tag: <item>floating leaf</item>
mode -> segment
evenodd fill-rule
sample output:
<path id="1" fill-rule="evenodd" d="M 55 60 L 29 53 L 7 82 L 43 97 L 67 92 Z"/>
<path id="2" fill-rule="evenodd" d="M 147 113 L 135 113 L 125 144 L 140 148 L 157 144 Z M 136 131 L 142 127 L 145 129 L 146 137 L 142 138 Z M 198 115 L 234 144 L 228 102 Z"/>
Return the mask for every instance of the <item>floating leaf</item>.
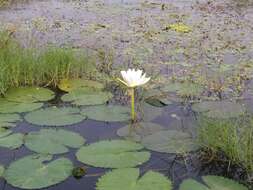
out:
<path id="1" fill-rule="evenodd" d="M 76 156 L 78 160 L 86 164 L 97 167 L 108 168 L 121 168 L 134 167 L 143 163 L 149 160 L 150 156 L 150 153 L 146 151 L 139 151 L 144 148 L 143 147 L 143 146 L 134 142 L 123 140 L 114 140 L 110 141 L 102 141 L 85 146 L 81 147 L 77 153 Z"/>
<path id="2" fill-rule="evenodd" d="M 4 137 L 11 134 L 13 132 L 11 130 L 4 128 L 0 128 L 0 138 L 3 137 Z"/>
<path id="3" fill-rule="evenodd" d="M 76 133 L 70 131 L 53 129 L 41 129 L 43 130 L 32 132 L 30 132 L 25 138 L 25 146 L 31 150 L 38 153 L 47 154 L 60 154 L 65 153 L 69 151 L 68 147 L 73 148 L 78 148 L 83 145 L 85 141 L 83 137 Z"/>
<path id="4" fill-rule="evenodd" d="M 161 131 L 145 137 L 142 140 L 142 144 L 148 149 L 159 152 L 168 153 L 176 153 L 181 154 L 196 150 L 198 147 L 195 143 L 191 136 L 187 133 L 175 130 L 169 130 L 165 131 Z"/>
<path id="5" fill-rule="evenodd" d="M 72 91 L 67 94 L 63 95 L 61 99 L 65 102 L 70 102 L 75 105 L 79 105 L 82 106 L 87 105 L 85 106 L 92 105 L 97 105 L 104 104 L 114 96 L 109 92 L 98 91 L 90 88 L 84 88 L 82 89 L 77 89 Z"/>
<path id="6" fill-rule="evenodd" d="M 0 141 L 0 147 L 8 148 L 11 149 L 15 149 L 20 147 L 21 145 L 22 147 L 24 135 L 20 133 L 10 134 L 10 132 L 8 129 L 5 134 L 7 134 L 7 136 L 2 136 L 1 134 Z"/>
<path id="7" fill-rule="evenodd" d="M 119 122 L 126 121 L 130 119 L 130 110 L 128 107 L 120 106 L 112 106 L 103 105 L 99 106 L 93 106 L 82 109 L 81 113 L 84 115 L 87 115 L 88 118 L 99 121 L 112 122 Z"/>
<path id="8" fill-rule="evenodd" d="M 149 171 L 146 173 L 141 177 L 140 178 L 140 173 L 139 169 L 135 168 L 127 168 L 123 169 L 116 169 L 112 171 L 107 173 L 100 178 L 99 179 L 96 185 L 96 190 L 120 190 L 118 189 L 125 190 L 172 190 L 172 182 L 163 175 L 157 172 Z"/>
<path id="9" fill-rule="evenodd" d="M 55 95 L 54 92 L 46 88 L 32 87 L 19 87 L 17 88 L 13 88 L 9 89 L 5 95 L 5 98 L 10 101 L 17 102 L 25 102 L 30 103 L 42 101 L 47 101 L 53 99 Z"/>
<path id="10" fill-rule="evenodd" d="M 38 103 L 18 102 L 12 102 L 5 100 L 7 99 L 2 98 L 1 100 L 0 98 L 0 113 L 20 113 L 33 111 L 42 107 L 43 105 L 43 103 Z"/>
<path id="11" fill-rule="evenodd" d="M 2 177 L 4 173 L 5 169 L 4 166 L 0 165 L 0 177 Z"/>
<path id="12" fill-rule="evenodd" d="M 27 121 L 32 124 L 43 126 L 61 126 L 70 125 L 81 122 L 86 117 L 80 114 L 80 110 L 78 108 L 64 107 L 60 108 L 54 107 L 50 107 L 48 108 L 42 109 L 26 114 L 25 117 L 26 121 Z"/>
<path id="13" fill-rule="evenodd" d="M 190 27 L 182 23 L 174 23 L 176 24 L 171 24 L 166 27 L 165 30 L 173 30 L 180 33 L 188 33 L 192 31 Z"/>
<path id="14" fill-rule="evenodd" d="M 203 93 L 204 89 L 202 86 L 194 83 L 189 82 L 185 82 L 183 83 L 170 83 L 164 86 L 161 90 L 167 92 L 173 92 L 182 97 L 198 97 Z"/>
<path id="15" fill-rule="evenodd" d="M 15 123 L 19 121 L 21 121 L 21 119 L 19 115 L 17 114 L 0 114 L 0 128 L 3 127 L 8 128 L 16 126 Z"/>
<path id="16" fill-rule="evenodd" d="M 245 109 L 242 105 L 238 103 L 232 102 L 226 100 L 224 101 L 209 101 L 198 103 L 193 105 L 192 108 L 195 112 L 200 112 L 206 116 L 212 118 L 216 118 L 225 119 L 229 118 L 238 117 L 244 114 L 246 110 Z"/>
<path id="17" fill-rule="evenodd" d="M 71 174 L 73 167 L 73 165 L 71 161 L 65 158 L 60 158 L 50 162 L 48 161 L 52 160 L 52 155 L 29 155 L 18 160 L 12 163 L 6 170 L 4 176 L 7 182 L 13 186 L 23 189 L 36 189 L 45 188 L 59 183 L 67 179 Z M 44 162 L 48 162 L 45 165 Z"/>
<path id="18" fill-rule="evenodd" d="M 143 99 L 151 98 L 152 97 L 159 97 L 163 95 L 163 92 L 159 89 L 153 88 L 155 89 L 144 89 L 141 95 Z"/>
<path id="19" fill-rule="evenodd" d="M 155 107 L 144 102 L 142 102 L 140 108 L 140 112 L 142 116 L 142 119 L 146 122 L 151 121 L 158 117 L 159 116 L 161 116 L 163 112 L 163 108 L 157 107 Z"/>
<path id="20" fill-rule="evenodd" d="M 153 106 L 158 107 L 164 107 L 172 103 L 173 102 L 171 102 L 166 99 L 161 98 L 157 97 L 153 97 L 145 99 L 145 102 Z"/>
<path id="21" fill-rule="evenodd" d="M 62 80 L 61 80 L 58 86 L 62 91 L 69 92 L 77 89 L 84 88 L 89 88 L 100 89 L 100 90 L 104 88 L 104 86 L 103 84 L 96 81 L 80 79 L 64 79 Z"/>
<path id="22" fill-rule="evenodd" d="M 125 137 L 126 139 L 130 139 L 139 142 L 144 137 L 152 134 L 159 131 L 164 130 L 164 129 L 165 128 L 160 125 L 153 123 L 145 122 L 141 122 L 133 125 L 129 125 L 121 128 L 117 131 L 117 135 L 121 137 Z"/>
<path id="23" fill-rule="evenodd" d="M 184 180 L 180 186 L 179 190 L 248 190 L 248 188 L 234 181 L 233 180 L 218 176 L 213 176 L 209 175 L 211 176 L 206 176 L 202 177 L 204 184 L 201 183 L 192 179 L 188 179 Z"/>

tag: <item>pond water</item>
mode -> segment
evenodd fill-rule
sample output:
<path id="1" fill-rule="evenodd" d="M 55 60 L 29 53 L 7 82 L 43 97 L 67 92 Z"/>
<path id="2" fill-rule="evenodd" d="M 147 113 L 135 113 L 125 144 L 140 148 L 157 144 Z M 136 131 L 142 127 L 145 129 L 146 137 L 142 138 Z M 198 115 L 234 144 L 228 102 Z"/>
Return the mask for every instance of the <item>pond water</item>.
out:
<path id="1" fill-rule="evenodd" d="M 164 174 L 172 179 L 175 187 L 184 179 L 190 177 L 198 177 L 202 172 L 200 166 L 201 164 L 195 155 L 190 155 L 184 158 L 179 156 L 178 157 L 174 154 L 161 153 L 157 152 L 152 152 L 151 159 L 140 166 L 142 172 L 144 173 L 150 170 L 157 171 Z M 165 128 L 163 130 L 171 129 L 169 130 L 187 131 L 194 136 L 195 126 L 196 128 L 194 115 L 185 110 L 184 106 L 179 104 L 173 104 L 163 108 L 159 108 L 150 106 L 151 109 L 146 109 L 147 116 L 144 112 L 144 121 L 148 122 L 151 119 L 153 123 L 159 124 Z M 78 133 L 86 139 L 86 143 L 88 144 L 104 140 L 121 139 L 117 134 L 117 130 L 129 124 L 129 122 L 111 122 L 95 121 L 89 119 L 73 125 L 59 127 L 60 129 L 64 129 Z M 65 189 L 69 188 L 82 189 L 95 189 L 95 185 L 99 177 L 101 177 L 108 169 L 103 169 L 85 165 L 87 174 L 83 178 L 79 179 L 72 177 L 70 177 L 65 181 L 57 185 L 46 188 L 49 189 Z M 0 148 L 0 155 L 1 153 L 0 163 L 6 166 L 10 164 L 14 161 L 34 153 L 24 146 L 17 149 L 13 150 L 4 148 Z M 49 128 L 47 127 L 39 127 L 33 124 L 28 123 L 25 119 L 21 122 L 18 122 L 15 128 L 13 128 L 13 132 L 27 134 L 33 131 L 38 131 L 43 128 Z M 75 167 L 79 167 L 84 166 L 84 164 L 78 161 L 75 155 L 77 151 L 76 149 L 72 149 L 67 153 L 54 156 L 55 159 L 63 157 L 69 158 L 74 163 Z M 59 93 L 54 99 L 44 105 L 45 108 L 56 106 L 60 107 L 65 106 L 72 106 L 65 103 L 60 100 L 62 93 Z M 16 188 L 8 184 L 1 178 L 1 189 L 16 189 Z M 24 113 L 20 115 L 23 117 L 28 113 Z M 173 115 L 176 115 L 176 119 Z"/>
<path id="2" fill-rule="evenodd" d="M 217 93 L 216 89 L 205 92 L 201 99 L 211 99 L 240 100 L 252 113 L 252 83 L 247 80 L 250 76 L 252 71 L 253 41 L 253 8 L 249 6 L 237 6 L 235 1 L 230 0 L 224 1 L 166 0 L 148 1 L 126 0 L 107 0 L 68 1 L 52 0 L 30 1 L 23 3 L 18 3 L 0 10 L 0 16 L 1 28 L 15 31 L 15 36 L 21 41 L 24 46 L 38 48 L 50 44 L 62 47 L 84 48 L 93 53 L 98 53 L 101 49 L 107 53 L 113 52 L 114 69 L 127 68 L 130 64 L 142 68 L 151 76 L 163 76 L 155 81 L 163 87 L 163 82 L 172 78 L 183 80 L 195 80 L 206 86 L 212 86 L 216 82 L 226 90 Z M 203 169 L 201 161 L 195 153 L 187 155 L 184 159 L 173 154 L 160 153 L 151 151 L 151 159 L 140 166 L 142 173 L 151 170 L 157 171 L 167 176 L 173 181 L 174 189 L 177 189 L 182 180 L 191 177 L 198 179 L 205 174 L 227 174 L 222 170 Z M 168 100 L 174 102 L 162 108 L 152 107 L 144 111 L 144 120 L 158 124 L 169 130 L 177 130 L 187 132 L 194 138 L 196 134 L 196 115 L 191 109 L 189 102 L 177 101 L 178 95 Z M 76 132 L 85 138 L 87 144 L 110 139 L 118 139 L 117 130 L 127 125 L 127 122 L 105 122 L 88 119 L 83 122 L 60 128 Z M 57 185 L 46 188 L 48 189 L 57 189 L 95 190 L 95 185 L 99 177 L 105 174 L 110 169 L 104 169 L 87 166 L 87 174 L 82 178 L 78 180 L 72 177 Z M 33 152 L 22 146 L 21 148 L 14 150 L 0 148 L 0 164 L 6 166 L 16 160 L 32 153 Z M 24 134 L 42 129 L 22 120 L 13 130 Z M 75 158 L 76 149 L 71 149 L 71 151 L 62 155 L 53 156 L 56 158 L 64 156 L 70 159 L 76 167 L 84 165 Z M 0 178 L 0 190 L 6 190 L 17 189 Z M 50 101 L 44 106 L 61 106 L 66 104 L 58 100 L 62 93 L 58 93 L 56 99 L 58 101 Z M 239 70 L 246 78 L 240 78 L 240 81 L 233 81 L 238 76 Z M 174 23 L 182 23 L 181 27 L 172 28 Z M 239 89 L 243 83 L 243 89 Z M 157 117 L 152 116 L 158 113 Z"/>

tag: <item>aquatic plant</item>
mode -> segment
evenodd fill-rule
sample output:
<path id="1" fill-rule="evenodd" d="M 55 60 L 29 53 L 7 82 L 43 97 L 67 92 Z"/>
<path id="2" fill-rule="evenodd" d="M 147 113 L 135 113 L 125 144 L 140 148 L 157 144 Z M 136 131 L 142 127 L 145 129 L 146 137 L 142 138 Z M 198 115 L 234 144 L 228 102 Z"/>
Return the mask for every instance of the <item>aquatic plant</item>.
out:
<path id="1" fill-rule="evenodd" d="M 5 166 L 0 165 L 0 177 L 2 177 L 4 173 L 5 168 L 3 167 Z"/>
<path id="2" fill-rule="evenodd" d="M 150 79 L 150 77 L 146 77 L 146 73 L 144 73 L 144 75 L 142 70 L 129 69 L 126 71 L 121 71 L 121 74 L 123 79 L 122 81 L 119 77 L 118 80 L 129 88 L 129 90 L 131 98 L 131 113 L 132 121 L 135 121 L 135 89 L 136 87 L 141 86 L 147 83 Z"/>
<path id="3" fill-rule="evenodd" d="M 214 156 L 213 158 L 217 157 L 218 153 L 220 152 L 224 153 L 227 158 L 229 162 L 240 165 L 244 168 L 249 172 L 253 172 L 253 153 L 252 149 L 253 143 L 253 122 L 252 118 L 244 115 L 239 118 L 220 119 L 216 118 L 208 118 L 201 115 L 199 119 L 198 136 L 198 141 L 201 146 Z"/>
<path id="4" fill-rule="evenodd" d="M 81 114 L 90 119 L 98 121 L 111 122 L 121 122 L 128 121 L 130 118 L 130 110 L 128 107 L 117 105 L 98 105 L 96 106 L 91 106 L 81 109 Z"/>
<path id="5" fill-rule="evenodd" d="M 142 149 L 145 148 L 141 144 L 130 141 L 124 140 L 105 140 L 101 141 L 85 146 L 81 147 L 76 154 L 76 156 L 79 161 L 92 166 L 106 168 L 128 168 L 137 166 L 142 164 L 146 162 L 150 159 L 151 153 Z"/>
<path id="6" fill-rule="evenodd" d="M 25 116 L 25 120 L 30 123 L 39 126 L 56 126 L 61 127 L 63 126 L 75 124 L 80 122 L 86 119 L 86 116 L 80 114 L 80 110 L 78 108 L 70 107 L 48 107 L 46 108 L 37 110 L 26 114 Z"/>
<path id="7" fill-rule="evenodd" d="M 72 174 L 73 166 L 72 162 L 68 159 L 64 158 L 58 158 L 54 160 L 52 155 L 29 155 L 12 162 L 9 166 L 5 171 L 4 176 L 7 182 L 13 186 L 23 189 L 39 189 L 51 186 L 59 183 L 65 180 Z"/>
<path id="8" fill-rule="evenodd" d="M 12 131 L 7 129 L 1 128 L 0 133 L 0 147 L 3 148 L 3 147 L 5 148 L 12 149 L 12 150 L 20 147 L 21 145 L 22 147 L 24 135 L 20 133 L 12 133 Z"/>
<path id="9" fill-rule="evenodd" d="M 123 169 L 116 169 L 109 172 L 108 172 L 100 178 L 96 185 L 96 190 L 119 190 L 117 189 L 126 190 L 172 190 L 172 182 L 166 177 L 164 175 L 157 172 L 151 171 L 146 172 L 145 174 L 140 177 L 140 170 L 136 168 L 125 168 Z"/>
<path id="10" fill-rule="evenodd" d="M 180 33 L 188 33 L 192 31 L 192 29 L 188 26 L 182 23 L 174 23 L 176 24 L 171 24 L 166 27 L 165 30 L 173 30 Z"/>
<path id="11" fill-rule="evenodd" d="M 241 184 L 237 183 L 237 182 L 230 179 L 219 176 L 216 176 L 211 175 L 207 176 L 204 176 L 202 177 L 204 184 L 192 179 L 187 179 L 183 181 L 180 185 L 179 190 L 217 190 L 215 189 L 224 190 L 248 190 L 248 188 Z"/>
<path id="12" fill-rule="evenodd" d="M 22 121 L 21 117 L 19 116 L 21 115 L 15 114 L 0 114 L 0 130 L 1 132 L 1 128 L 6 128 L 4 129 L 13 127 L 17 126 L 14 124 L 19 121 Z"/>
<path id="13" fill-rule="evenodd" d="M 6 32 L 0 32 L 0 94 L 4 94 L 8 88 L 12 87 L 27 86 L 56 86 L 62 79 L 66 79 L 89 78 L 96 76 L 97 70 L 93 59 L 85 54 L 85 52 L 79 51 L 74 50 L 69 48 L 65 48 L 47 47 L 39 50 L 31 48 L 25 48 L 20 45 L 10 33 Z"/>
<path id="14" fill-rule="evenodd" d="M 167 153 L 183 154 L 194 151 L 198 150 L 199 147 L 195 141 L 189 133 L 178 131 L 180 130 L 163 130 L 144 137 L 141 142 L 147 149 L 158 152 Z"/>
<path id="15" fill-rule="evenodd" d="M 24 139 L 25 143 L 25 146 L 29 149 L 37 153 L 44 154 L 60 154 L 65 153 L 69 151 L 69 148 L 78 148 L 84 144 L 85 140 L 82 136 L 77 133 L 65 130 L 59 129 L 41 129 L 40 131 L 36 131 L 28 133 L 25 137 Z"/>

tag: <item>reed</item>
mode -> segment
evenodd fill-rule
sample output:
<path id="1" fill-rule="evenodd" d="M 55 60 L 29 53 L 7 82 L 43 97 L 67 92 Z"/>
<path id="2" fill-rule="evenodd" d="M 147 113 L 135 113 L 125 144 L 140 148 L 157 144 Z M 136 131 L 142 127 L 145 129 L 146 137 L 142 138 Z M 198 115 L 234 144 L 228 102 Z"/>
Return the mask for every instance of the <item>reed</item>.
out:
<path id="1" fill-rule="evenodd" d="M 56 86 L 58 82 L 62 79 L 69 78 L 89 78 L 96 75 L 97 71 L 94 59 L 83 52 L 74 50 L 69 48 L 65 48 L 49 47 L 41 50 L 35 49 L 29 48 L 31 49 L 24 48 L 12 37 L 6 32 L 1 32 L 0 35 L 0 94 L 3 94 L 9 87 L 28 86 L 36 85 L 43 86 Z"/>

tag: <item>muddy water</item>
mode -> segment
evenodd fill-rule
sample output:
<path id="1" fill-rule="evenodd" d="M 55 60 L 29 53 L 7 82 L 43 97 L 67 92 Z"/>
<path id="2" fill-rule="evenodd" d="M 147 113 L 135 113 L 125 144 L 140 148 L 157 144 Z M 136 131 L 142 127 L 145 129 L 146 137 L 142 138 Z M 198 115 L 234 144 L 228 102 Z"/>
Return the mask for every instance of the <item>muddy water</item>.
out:
<path id="1" fill-rule="evenodd" d="M 171 70 L 167 68 L 166 62 L 188 63 L 188 67 L 180 66 L 177 70 L 177 76 L 184 76 L 187 69 L 193 68 L 199 64 L 205 65 L 211 63 L 236 65 L 243 61 L 248 61 L 252 59 L 253 53 L 252 49 L 253 45 L 253 8 L 249 6 L 237 7 L 233 1 L 211 1 L 203 0 L 199 1 L 189 0 L 165 0 L 149 1 L 125 0 L 104 0 L 70 1 L 50 0 L 36 1 L 31 0 L 23 4 L 18 3 L 0 10 L 0 27 L 15 31 L 16 36 L 24 46 L 40 47 L 51 44 L 63 47 L 85 48 L 94 52 L 101 48 L 113 52 L 115 67 L 119 65 L 125 68 L 131 64 L 135 64 L 146 69 L 151 75 L 159 73 L 165 75 L 171 74 Z M 151 160 L 141 166 L 142 172 L 153 169 L 165 174 L 174 181 L 176 190 L 183 178 L 200 176 L 200 169 L 198 160 L 192 155 L 184 160 L 179 158 L 175 159 L 175 155 L 161 154 L 153 152 Z M 126 124 L 122 123 L 106 123 L 87 120 L 88 121 L 65 128 L 79 133 L 86 138 L 89 143 L 105 139 L 117 139 L 116 130 Z M 195 125 L 194 117 L 184 106 L 176 104 L 165 107 L 162 114 L 152 122 L 158 123 L 170 129 L 182 129 L 191 132 Z M 46 189 L 59 190 L 65 189 L 86 190 L 94 190 L 96 181 L 107 170 L 89 167 L 86 177 L 77 180 L 72 177 L 60 184 Z M 15 152 L 0 148 L 0 164 L 7 165 L 14 160 L 32 153 L 23 147 Z M 181 22 L 191 27 L 192 33 L 181 33 L 165 30 L 166 25 Z M 24 122 L 19 124 L 16 130 L 24 133 L 40 129 Z M 78 166 L 83 165 L 74 158 L 76 149 L 66 155 Z M 15 189 L 0 179 L 0 190 L 8 190 Z M 176 114 L 180 119 L 173 118 L 171 114 Z"/>
<path id="2" fill-rule="evenodd" d="M 27 46 L 42 46 L 48 44 L 54 44 L 60 46 L 69 46 L 77 48 L 87 48 L 95 51 L 101 48 L 113 52 L 115 64 L 121 63 L 126 67 L 131 63 L 139 64 L 149 70 L 155 72 L 162 72 L 161 69 L 168 62 L 188 63 L 194 65 L 204 62 L 206 64 L 210 62 L 226 63 L 229 62 L 238 62 L 244 60 L 248 60 L 252 58 L 252 25 L 253 9 L 249 6 L 238 8 L 234 2 L 237 0 L 215 1 L 210 1 L 210 3 L 206 0 L 197 1 L 193 0 L 167 0 L 147 1 L 125 0 L 68 1 L 54 0 L 35 1 L 31 0 L 24 4 L 15 4 L 9 8 L 4 9 L 0 11 L 1 28 L 10 28 L 16 31 L 18 38 Z M 193 31 L 188 34 L 183 34 L 172 31 L 166 31 L 164 30 L 169 24 L 181 22 L 189 26 Z"/>

